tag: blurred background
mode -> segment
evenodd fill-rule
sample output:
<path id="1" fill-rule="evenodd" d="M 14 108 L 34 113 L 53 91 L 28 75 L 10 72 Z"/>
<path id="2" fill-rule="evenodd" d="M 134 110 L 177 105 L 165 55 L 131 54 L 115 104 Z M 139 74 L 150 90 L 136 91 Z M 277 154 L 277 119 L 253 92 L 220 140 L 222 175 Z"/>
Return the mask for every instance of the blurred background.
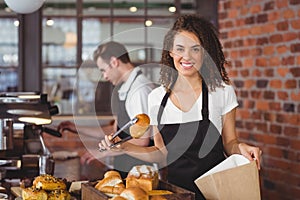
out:
<path id="1" fill-rule="evenodd" d="M 152 80 L 157 83 L 159 75 L 159 63 L 164 32 L 170 27 L 179 15 L 189 13 L 197 13 L 207 18 L 218 27 L 226 58 L 230 64 L 227 68 L 239 100 L 239 107 L 237 113 L 237 129 L 242 140 L 261 147 L 263 151 L 263 166 L 260 172 L 262 199 L 299 199 L 300 195 L 300 60 L 300 0 L 294 0 L 172 0 L 133 0 L 129 1 L 119 0 L 47 0 L 38 11 L 28 14 L 17 14 L 7 7 L 4 0 L 0 0 L 0 92 L 39 91 L 48 94 L 49 100 L 58 105 L 62 116 L 83 115 L 91 115 L 95 112 L 100 116 L 111 116 L 110 95 L 113 89 L 110 83 L 100 79 L 100 75 L 94 63 L 90 61 L 93 50 L 103 41 L 114 40 L 124 43 L 129 51 L 134 63 L 141 66 L 145 74 Z M 65 141 L 48 138 L 47 143 L 66 145 Z"/>

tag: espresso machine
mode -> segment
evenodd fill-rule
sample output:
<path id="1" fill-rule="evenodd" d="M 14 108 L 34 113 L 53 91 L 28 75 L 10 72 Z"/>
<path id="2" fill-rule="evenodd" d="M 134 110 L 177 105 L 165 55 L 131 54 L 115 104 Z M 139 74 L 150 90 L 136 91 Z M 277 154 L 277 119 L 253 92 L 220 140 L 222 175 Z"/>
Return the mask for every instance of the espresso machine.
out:
<path id="1" fill-rule="evenodd" d="M 59 113 L 58 107 L 53 105 L 47 100 L 47 96 L 48 95 L 34 92 L 20 92 L 18 93 L 0 93 L 0 179 L 10 179 L 28 177 L 34 177 L 41 174 L 50 174 L 54 172 L 54 161 L 49 151 L 45 145 L 43 137 L 43 133 L 47 133 L 61 138 L 60 133 L 45 126 L 52 123 L 52 116 Z"/>

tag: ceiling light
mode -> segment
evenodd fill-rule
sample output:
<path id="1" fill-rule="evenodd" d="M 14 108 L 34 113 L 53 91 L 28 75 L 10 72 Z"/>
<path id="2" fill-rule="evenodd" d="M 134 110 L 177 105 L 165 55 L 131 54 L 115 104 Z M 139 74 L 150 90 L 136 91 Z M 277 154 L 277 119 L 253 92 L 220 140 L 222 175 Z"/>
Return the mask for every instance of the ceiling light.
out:
<path id="1" fill-rule="evenodd" d="M 54 20 L 50 19 L 49 18 L 46 22 L 46 25 L 49 26 L 53 26 L 54 24 Z"/>
<path id="2" fill-rule="evenodd" d="M 19 26 L 19 22 L 20 21 L 16 20 L 15 19 L 14 24 L 17 28 Z"/>
<path id="3" fill-rule="evenodd" d="M 137 12 L 137 7 L 133 6 L 129 8 L 129 11 L 135 13 L 133 12 Z"/>
<path id="4" fill-rule="evenodd" d="M 13 11 L 17 13 L 26 14 L 34 12 L 38 10 L 43 5 L 45 0 L 20 0 L 4 0 L 8 7 L 13 10 Z"/>
<path id="5" fill-rule="evenodd" d="M 169 7 L 168 11 L 169 9 L 169 12 L 174 13 L 176 12 L 176 7 L 174 6 L 170 6 L 172 7 Z"/>
<path id="6" fill-rule="evenodd" d="M 145 22 L 145 26 L 148 26 L 146 27 L 152 26 L 153 22 L 150 20 L 146 20 Z"/>

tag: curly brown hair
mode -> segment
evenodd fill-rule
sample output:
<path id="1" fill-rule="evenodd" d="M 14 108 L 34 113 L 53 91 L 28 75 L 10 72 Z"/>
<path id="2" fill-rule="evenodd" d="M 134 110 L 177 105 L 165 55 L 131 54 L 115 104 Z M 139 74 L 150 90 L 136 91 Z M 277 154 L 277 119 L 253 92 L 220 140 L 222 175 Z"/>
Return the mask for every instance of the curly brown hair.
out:
<path id="1" fill-rule="evenodd" d="M 218 32 L 214 25 L 205 19 L 195 14 L 186 14 L 188 15 L 183 15 L 178 18 L 171 29 L 169 30 L 164 39 L 162 55 L 160 65 L 161 63 L 160 80 L 161 84 L 167 89 L 165 90 L 170 90 L 171 85 L 176 81 L 178 75 L 177 70 L 175 70 L 173 59 L 169 54 L 173 47 L 174 37 L 179 33 L 183 31 L 187 31 L 195 34 L 199 40 L 207 55 L 201 67 L 199 72 L 202 79 L 204 79 L 207 86 L 210 90 L 214 91 L 216 87 L 222 87 L 222 82 L 229 84 L 230 82 L 229 78 L 224 66 L 226 62 L 225 57 L 222 50 L 222 46 L 218 38 Z M 216 67 L 211 66 L 215 65 Z"/>

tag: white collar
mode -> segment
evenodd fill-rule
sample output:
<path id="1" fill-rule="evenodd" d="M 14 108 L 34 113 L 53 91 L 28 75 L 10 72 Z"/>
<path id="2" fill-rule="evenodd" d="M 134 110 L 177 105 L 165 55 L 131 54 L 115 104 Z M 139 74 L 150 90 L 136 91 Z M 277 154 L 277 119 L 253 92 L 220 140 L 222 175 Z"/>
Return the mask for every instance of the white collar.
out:
<path id="1" fill-rule="evenodd" d="M 123 99 L 127 97 L 126 96 L 129 90 L 131 85 L 135 78 L 138 72 L 141 71 L 140 67 L 135 67 L 130 73 L 130 74 L 127 80 L 123 83 L 118 91 L 119 96 L 120 100 L 125 100 Z"/>

